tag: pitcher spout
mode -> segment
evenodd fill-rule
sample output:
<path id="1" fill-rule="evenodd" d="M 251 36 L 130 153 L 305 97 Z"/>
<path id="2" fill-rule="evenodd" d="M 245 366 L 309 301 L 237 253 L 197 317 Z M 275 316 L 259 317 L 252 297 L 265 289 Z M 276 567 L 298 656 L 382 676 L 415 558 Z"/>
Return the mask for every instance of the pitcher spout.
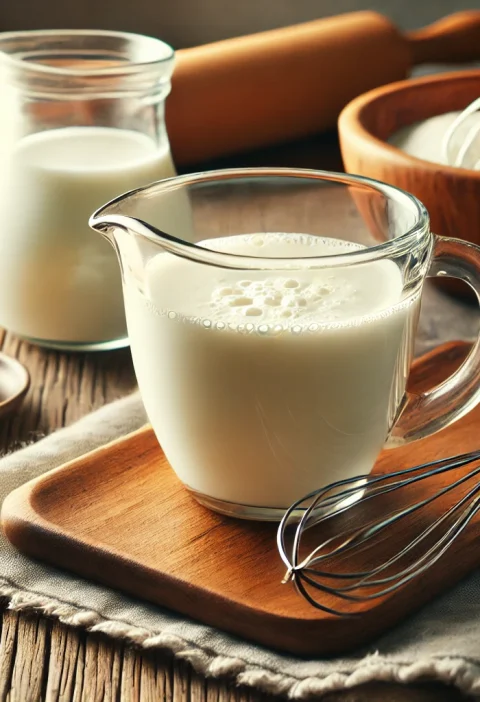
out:
<path id="1" fill-rule="evenodd" d="M 118 250 L 122 242 L 134 238 L 142 246 L 156 247 L 180 255 L 185 255 L 185 249 L 195 248 L 191 209 L 188 194 L 179 190 L 163 188 L 168 185 L 170 178 L 143 188 L 128 192 L 107 203 L 93 213 L 89 219 L 89 226 L 104 237 Z"/>
<path id="2" fill-rule="evenodd" d="M 157 233 L 154 228 L 136 218 L 120 214 L 103 214 L 105 208 L 99 209 L 89 219 L 89 226 L 94 230 L 98 232 L 113 244 L 115 240 L 115 233 L 119 230 L 127 234 L 145 236 L 149 238 L 153 235 L 161 239 L 163 235 L 159 232 Z"/>
<path id="3" fill-rule="evenodd" d="M 107 217 L 97 217 L 95 212 L 95 214 L 91 215 L 89 219 L 89 224 L 90 228 L 99 233 L 111 243 L 113 244 L 113 239 L 114 227 L 109 218 Z"/>

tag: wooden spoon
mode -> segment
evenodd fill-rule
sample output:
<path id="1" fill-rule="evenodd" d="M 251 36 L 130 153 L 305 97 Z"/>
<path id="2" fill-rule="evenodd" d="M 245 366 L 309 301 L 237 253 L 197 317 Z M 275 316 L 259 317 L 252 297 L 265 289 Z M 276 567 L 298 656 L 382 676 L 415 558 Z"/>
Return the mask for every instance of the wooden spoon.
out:
<path id="1" fill-rule="evenodd" d="M 10 412 L 19 407 L 30 386 L 30 377 L 28 371 L 19 361 L 0 352 L 0 417 Z"/>

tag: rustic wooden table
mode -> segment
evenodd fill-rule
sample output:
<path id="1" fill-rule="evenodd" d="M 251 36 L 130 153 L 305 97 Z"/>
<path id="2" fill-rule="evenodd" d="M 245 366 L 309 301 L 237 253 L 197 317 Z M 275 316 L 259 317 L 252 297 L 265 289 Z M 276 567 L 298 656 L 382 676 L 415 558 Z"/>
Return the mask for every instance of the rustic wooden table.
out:
<path id="1" fill-rule="evenodd" d="M 207 680 L 196 674 L 189 665 L 161 652 L 144 653 L 100 636 L 69 628 L 43 617 L 8 610 L 7 603 L 3 603 L 0 645 L 0 702 L 191 702 L 241 702 L 268 698 L 245 689 L 234 688 L 227 681 Z M 62 426 L 68 425 L 93 409 L 128 393 L 136 386 L 129 350 L 98 354 L 63 354 L 40 349 L 21 341 L 9 333 L 0 332 L 2 351 L 20 359 L 29 369 L 33 382 L 22 409 L 0 426 L 1 450 L 10 452 L 26 441 L 36 440 Z M 334 137 L 323 137 L 304 143 L 267 151 L 212 165 L 278 165 L 340 169 L 338 146 Z M 323 698 L 327 702 L 444 702 L 464 699 L 455 691 L 443 686 L 430 684 L 410 686 L 375 684 L 360 687 L 345 693 L 330 694 Z"/>

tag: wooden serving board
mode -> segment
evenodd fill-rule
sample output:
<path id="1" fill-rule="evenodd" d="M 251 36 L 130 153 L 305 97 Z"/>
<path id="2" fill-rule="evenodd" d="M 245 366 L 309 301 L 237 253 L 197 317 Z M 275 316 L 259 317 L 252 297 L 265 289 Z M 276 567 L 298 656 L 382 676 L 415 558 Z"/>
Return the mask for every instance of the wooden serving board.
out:
<path id="1" fill-rule="evenodd" d="M 442 559 L 433 568 L 391 596 L 365 605 L 351 605 L 360 616 L 342 619 L 315 610 L 298 595 L 291 584 L 281 585 L 285 569 L 275 548 L 276 525 L 244 522 L 214 514 L 199 505 L 177 480 L 158 445 L 151 429 L 147 427 L 55 470 L 19 488 L 6 499 L 2 511 L 3 528 L 10 541 L 24 553 L 151 602 L 176 610 L 193 618 L 268 646 L 301 655 L 324 655 L 347 651 L 374 638 L 459 580 L 480 564 L 480 518 L 475 519 Z M 411 445 L 382 453 L 375 470 L 390 471 L 440 457 L 479 448 L 480 406 L 453 426 L 434 436 Z M 410 388 L 424 389 L 446 377 L 465 358 L 468 345 L 454 342 L 414 363 Z M 403 543 L 409 532 L 408 526 L 400 528 L 388 542 Z M 347 564 L 356 571 L 365 566 L 363 550 Z M 428 517 L 432 519 L 445 504 L 434 504 Z M 417 490 L 426 492 L 421 483 Z M 324 603 L 333 604 L 327 596 Z"/>

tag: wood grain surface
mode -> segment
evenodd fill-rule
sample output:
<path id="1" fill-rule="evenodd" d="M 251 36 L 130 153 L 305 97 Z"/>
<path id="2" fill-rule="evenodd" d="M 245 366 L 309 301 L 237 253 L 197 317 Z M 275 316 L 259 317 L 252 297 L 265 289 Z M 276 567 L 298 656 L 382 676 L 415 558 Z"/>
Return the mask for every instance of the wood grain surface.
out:
<path id="1" fill-rule="evenodd" d="M 8 611 L 4 602 L 0 636 L 0 702 L 259 702 L 270 698 L 241 688 L 234 688 L 225 681 L 207 680 L 195 674 L 189 665 L 158 652 L 141 652 L 99 636 L 70 628 L 42 617 Z M 128 350 L 105 354 L 64 354 L 43 351 L 0 331 L 0 341 L 3 351 L 20 359 L 30 370 L 32 384 L 21 411 L 0 425 L 0 446 L 4 452 L 13 450 L 79 418 L 91 410 L 127 393 L 136 386 Z M 242 157 L 238 162 L 221 160 L 208 165 L 214 167 L 233 165 L 286 165 L 340 170 L 337 141 L 330 136 Z M 325 696 L 322 702 L 459 702 L 466 699 L 453 689 L 439 684 L 404 685 L 379 683 Z"/>

